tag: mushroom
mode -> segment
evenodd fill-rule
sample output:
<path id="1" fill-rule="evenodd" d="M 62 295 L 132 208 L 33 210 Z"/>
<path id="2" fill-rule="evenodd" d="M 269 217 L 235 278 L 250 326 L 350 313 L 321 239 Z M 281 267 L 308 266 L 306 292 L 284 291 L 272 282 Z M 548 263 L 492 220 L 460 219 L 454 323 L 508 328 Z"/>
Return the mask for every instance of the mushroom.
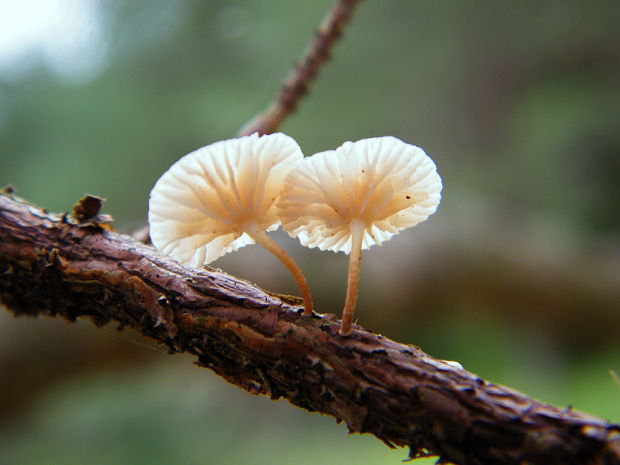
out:
<path id="1" fill-rule="evenodd" d="M 255 242 L 263 246 L 277 257 L 291 273 L 299 286 L 304 300 L 305 314 L 312 315 L 313 304 L 308 284 L 300 268 L 288 254 L 264 232 L 277 229 L 280 224 L 274 205 L 287 172 L 304 157 L 298 145 L 291 137 L 278 133 L 260 136 L 256 133 L 249 136 L 217 142 L 201 148 L 182 157 L 165 172 L 156 183 L 150 194 L 148 217 L 152 242 L 159 249 L 184 263 L 197 267 L 210 263 L 223 255 Z"/>
<path id="2" fill-rule="evenodd" d="M 361 250 L 386 241 L 403 229 L 413 226 L 423 221 L 435 211 L 439 202 L 442 184 L 434 163 L 421 148 L 406 143 L 393 136 L 364 139 L 356 142 L 346 142 L 335 150 L 318 153 L 301 161 L 286 176 L 277 206 L 284 230 L 306 246 L 350 254 L 347 289 L 340 335 L 349 335 L 358 295 L 361 255 Z"/>

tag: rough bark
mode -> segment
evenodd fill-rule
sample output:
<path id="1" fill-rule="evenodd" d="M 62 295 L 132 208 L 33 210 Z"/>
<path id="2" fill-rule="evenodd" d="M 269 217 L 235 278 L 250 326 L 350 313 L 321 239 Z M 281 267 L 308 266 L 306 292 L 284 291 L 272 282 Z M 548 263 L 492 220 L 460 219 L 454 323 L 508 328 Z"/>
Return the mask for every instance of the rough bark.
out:
<path id="1" fill-rule="evenodd" d="M 346 422 L 352 432 L 372 433 L 390 446 L 409 446 L 413 457 L 431 452 L 443 460 L 460 464 L 620 464 L 620 427 L 589 415 L 540 403 L 514 390 L 488 382 L 452 364 L 433 358 L 414 346 L 400 344 L 355 325 L 350 337 L 338 336 L 339 321 L 332 315 L 304 316 L 296 301 L 270 294 L 246 282 L 220 272 L 192 269 L 181 265 L 129 237 L 116 233 L 97 214 L 78 217 L 52 215 L 7 195 L 0 195 L 0 300 L 14 315 L 40 315 L 61 316 L 70 321 L 86 316 L 99 326 L 112 322 L 133 329 L 168 346 L 171 353 L 186 352 L 196 355 L 198 364 L 253 393 L 278 398 L 283 397 L 299 407 L 328 414 Z"/>

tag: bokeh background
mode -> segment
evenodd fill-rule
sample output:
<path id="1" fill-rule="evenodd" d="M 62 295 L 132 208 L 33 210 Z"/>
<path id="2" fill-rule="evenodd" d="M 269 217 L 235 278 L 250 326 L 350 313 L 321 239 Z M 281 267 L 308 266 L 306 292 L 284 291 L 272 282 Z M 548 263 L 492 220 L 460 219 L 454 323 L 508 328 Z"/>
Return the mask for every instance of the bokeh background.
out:
<path id="1" fill-rule="evenodd" d="M 615 0 L 479 0 L 468 2 L 441 0 L 363 0 L 335 53 L 297 112 L 282 127 L 309 154 L 341 145 L 342 141 L 389 134 L 423 147 L 436 162 L 445 184 L 440 210 L 428 221 L 365 253 L 358 318 L 362 325 L 393 338 L 418 345 L 434 356 L 457 361 L 482 377 L 517 388 L 536 398 L 620 421 L 620 385 L 612 375 L 620 372 L 620 3 Z M 0 0 L 0 185 L 14 184 L 21 196 L 53 211 L 66 211 L 85 193 L 101 195 L 119 230 L 128 232 L 145 224 L 148 192 L 158 177 L 181 155 L 211 142 L 232 137 L 243 124 L 268 104 L 332 1 L 236 0 Z M 374 464 L 397 463 L 406 457 L 406 450 L 391 451 L 371 436 L 346 435 L 346 428 L 328 417 L 310 415 L 284 402 L 254 397 L 197 368 L 189 357 L 174 356 L 130 333 L 47 319 L 18 319 L 0 311 L 0 463 L 5 464 Z M 338 313 L 345 295 L 346 256 L 302 248 L 283 233 L 273 234 L 306 269 L 320 312 Z M 276 292 L 295 293 L 296 287 L 281 265 L 255 245 L 215 262 L 218 267 Z"/>

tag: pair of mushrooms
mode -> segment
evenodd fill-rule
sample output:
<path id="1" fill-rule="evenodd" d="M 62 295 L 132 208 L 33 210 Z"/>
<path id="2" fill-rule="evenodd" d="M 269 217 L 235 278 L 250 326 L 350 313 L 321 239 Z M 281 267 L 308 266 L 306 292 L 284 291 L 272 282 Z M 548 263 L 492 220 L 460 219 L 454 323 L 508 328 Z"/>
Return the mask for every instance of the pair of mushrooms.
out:
<path id="1" fill-rule="evenodd" d="M 435 211 L 439 202 L 442 185 L 434 163 L 421 149 L 393 137 L 380 137 L 345 143 L 336 149 L 304 157 L 297 143 L 287 135 L 277 133 L 263 136 L 254 135 L 218 142 L 201 148 L 181 158 L 158 180 L 150 194 L 149 217 L 151 239 L 155 246 L 180 261 L 198 267 L 210 263 L 223 255 L 255 242 L 261 244 L 279 259 L 293 275 L 302 293 L 305 315 L 312 315 L 313 303 L 308 284 L 300 268 L 287 253 L 266 234 L 282 225 L 285 231 L 306 246 L 350 254 L 347 290 L 340 335 L 349 335 L 357 301 L 360 271 L 361 251 L 389 239 L 401 230 L 422 222 Z"/>

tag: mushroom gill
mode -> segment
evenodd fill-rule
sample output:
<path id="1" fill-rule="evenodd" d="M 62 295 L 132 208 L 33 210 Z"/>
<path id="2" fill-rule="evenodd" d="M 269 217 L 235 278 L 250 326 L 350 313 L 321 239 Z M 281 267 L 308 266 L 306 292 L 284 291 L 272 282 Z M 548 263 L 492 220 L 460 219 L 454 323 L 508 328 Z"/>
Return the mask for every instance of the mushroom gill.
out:
<path id="1" fill-rule="evenodd" d="M 217 142 L 201 148 L 181 158 L 166 171 L 156 183 L 150 194 L 148 217 L 152 242 L 158 248 L 182 262 L 197 267 L 210 263 L 223 255 L 255 242 L 261 244 L 276 256 L 289 270 L 299 285 L 304 300 L 305 314 L 312 314 L 312 300 L 308 284 L 300 268 L 286 252 L 264 232 L 277 229 L 280 223 L 275 204 L 286 174 L 298 162 L 304 157 L 297 143 L 290 137 L 280 133 L 260 136 L 254 134 L 244 137 Z"/>
<path id="2" fill-rule="evenodd" d="M 356 142 L 346 142 L 335 150 L 318 153 L 301 161 L 286 176 L 277 206 L 284 230 L 306 246 L 350 254 L 348 274 L 347 294 L 343 311 L 342 335 L 349 334 L 358 296 L 361 250 L 386 241 L 402 230 L 422 222 L 435 211 L 439 203 L 442 184 L 434 163 L 421 148 L 406 143 L 393 136 L 364 139 Z"/>

